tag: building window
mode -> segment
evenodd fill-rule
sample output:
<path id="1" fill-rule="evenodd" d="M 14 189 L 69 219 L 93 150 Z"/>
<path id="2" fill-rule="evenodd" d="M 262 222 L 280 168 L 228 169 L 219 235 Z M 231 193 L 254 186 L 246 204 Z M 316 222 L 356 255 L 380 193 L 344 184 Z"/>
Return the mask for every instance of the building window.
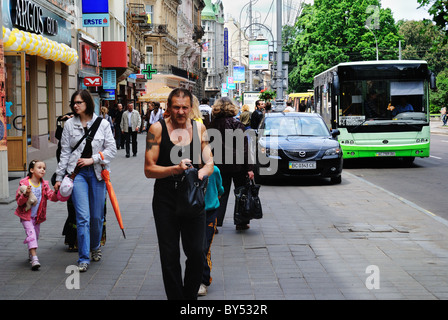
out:
<path id="1" fill-rule="evenodd" d="M 146 46 L 146 63 L 149 64 L 153 64 L 153 46 Z"/>
<path id="2" fill-rule="evenodd" d="M 153 5 L 146 5 L 146 13 L 148 17 L 147 23 L 153 24 L 154 23 L 153 10 Z"/>

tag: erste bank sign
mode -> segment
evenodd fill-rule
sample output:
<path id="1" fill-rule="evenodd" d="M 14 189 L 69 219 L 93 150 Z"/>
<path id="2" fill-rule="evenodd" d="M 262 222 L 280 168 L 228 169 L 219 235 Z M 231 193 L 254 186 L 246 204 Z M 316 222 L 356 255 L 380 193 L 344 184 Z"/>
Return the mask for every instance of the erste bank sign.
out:
<path id="1" fill-rule="evenodd" d="M 110 18 L 109 13 L 108 0 L 98 0 L 94 1 L 90 0 L 82 0 L 82 15 L 83 27 L 108 27 Z"/>

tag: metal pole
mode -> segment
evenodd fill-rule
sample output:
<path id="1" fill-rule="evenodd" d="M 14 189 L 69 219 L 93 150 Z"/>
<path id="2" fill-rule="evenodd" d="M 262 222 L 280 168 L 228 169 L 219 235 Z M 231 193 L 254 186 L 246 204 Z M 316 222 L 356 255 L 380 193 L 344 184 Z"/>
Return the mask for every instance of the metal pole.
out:
<path id="1" fill-rule="evenodd" d="M 284 94 L 283 87 L 283 63 L 282 34 L 282 0 L 277 0 L 276 5 L 277 3 L 277 74 L 276 85 L 277 89 L 276 102 L 276 110 L 280 111 L 284 109 L 284 102 L 283 98 Z"/>

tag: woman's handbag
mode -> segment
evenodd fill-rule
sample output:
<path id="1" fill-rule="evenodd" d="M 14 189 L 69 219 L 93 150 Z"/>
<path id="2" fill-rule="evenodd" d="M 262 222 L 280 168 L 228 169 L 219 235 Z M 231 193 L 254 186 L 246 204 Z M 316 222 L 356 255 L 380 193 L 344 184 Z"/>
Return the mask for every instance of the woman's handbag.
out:
<path id="1" fill-rule="evenodd" d="M 235 188 L 234 192 L 235 194 L 235 209 L 234 215 L 236 221 L 241 221 L 253 219 L 260 219 L 263 217 L 261 201 L 260 202 L 259 193 L 260 185 L 256 185 L 254 181 L 248 178 L 246 185 Z"/>
<path id="2" fill-rule="evenodd" d="M 205 175 L 201 181 L 198 177 L 198 169 L 191 167 L 184 171 L 184 173 L 181 177 L 180 181 L 176 183 L 176 188 L 178 191 L 179 198 L 178 200 L 176 213 L 179 215 L 195 216 L 199 214 L 204 210 L 205 206 L 205 195 L 206 189 L 208 182 L 208 177 Z"/>

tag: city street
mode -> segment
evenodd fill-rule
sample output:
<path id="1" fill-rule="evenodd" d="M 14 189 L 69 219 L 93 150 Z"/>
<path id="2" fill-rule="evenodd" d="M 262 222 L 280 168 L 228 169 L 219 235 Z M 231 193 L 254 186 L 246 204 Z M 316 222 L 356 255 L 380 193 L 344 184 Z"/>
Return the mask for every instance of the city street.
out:
<path id="1" fill-rule="evenodd" d="M 260 304 L 266 300 L 366 300 L 411 299 L 426 300 L 448 299 L 448 222 L 439 215 L 438 203 L 430 207 L 431 202 L 439 202 L 439 192 L 427 186 L 432 178 L 436 185 L 446 179 L 442 163 L 436 158 L 417 160 L 412 168 L 395 168 L 355 167 L 344 171 L 341 185 L 332 185 L 326 181 L 304 181 L 285 184 L 277 183 L 260 187 L 264 214 L 263 220 L 252 220 L 250 229 L 246 231 L 235 231 L 232 218 L 234 201 L 230 199 L 224 224 L 215 237 L 212 247 L 213 281 L 207 296 L 199 298 L 199 302 L 222 300 L 252 300 Z M 151 206 L 154 180 L 145 179 L 143 172 L 144 135 L 139 135 L 139 152 L 137 157 L 125 158 L 125 150 L 119 150 L 112 164 L 111 179 L 119 201 L 127 238 L 123 238 L 109 202 L 107 212 L 107 242 L 103 249 L 103 259 L 99 262 L 92 262 L 88 271 L 80 275 L 78 289 L 70 268 L 76 264 L 77 253 L 68 252 L 61 234 L 67 214 L 65 203 L 48 203 L 47 222 L 42 223 L 38 254 L 42 266 L 39 271 L 31 271 L 22 226 L 14 213 L 16 202 L 0 205 L 0 299 L 85 300 L 165 300 L 157 242 Z M 433 155 L 446 159 L 443 142 L 448 136 L 433 135 Z M 47 161 L 47 180 L 51 177 L 56 164 L 54 158 Z M 10 180 L 11 191 L 15 192 L 19 180 Z M 398 176 L 392 175 L 392 171 L 398 171 Z M 412 181 L 413 186 L 407 186 L 408 181 Z M 406 177 L 399 181 L 397 176 Z"/>

